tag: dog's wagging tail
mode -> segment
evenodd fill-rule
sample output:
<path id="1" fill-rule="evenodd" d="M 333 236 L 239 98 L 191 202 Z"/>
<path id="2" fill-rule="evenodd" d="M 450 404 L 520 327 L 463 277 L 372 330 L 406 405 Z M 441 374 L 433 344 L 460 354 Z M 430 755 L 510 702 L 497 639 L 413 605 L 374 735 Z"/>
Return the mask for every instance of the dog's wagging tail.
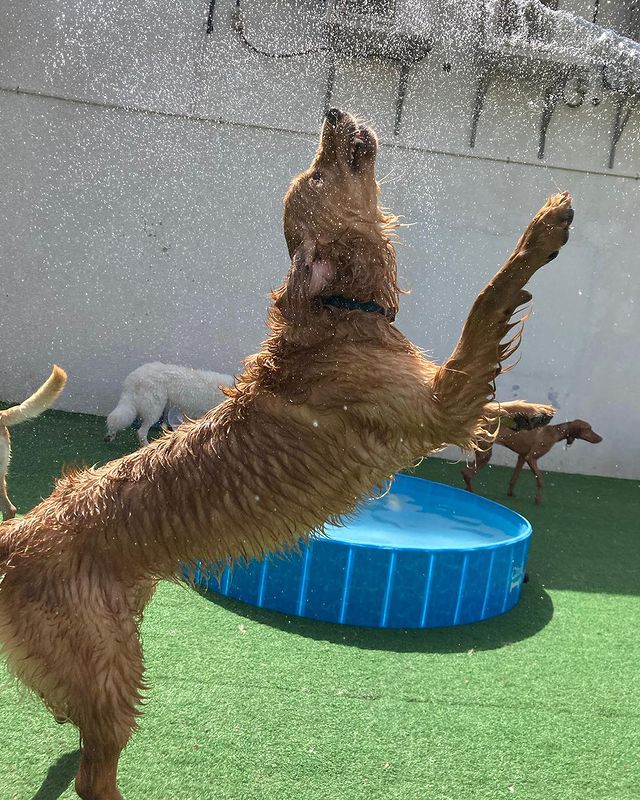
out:
<path id="1" fill-rule="evenodd" d="M 382 207 L 375 171 L 378 138 L 352 115 L 335 110 L 323 123 L 319 146 L 311 165 L 293 180 L 285 199 L 284 226 L 292 261 L 285 281 L 275 292 L 268 318 L 270 334 L 216 409 L 135 453 L 97 469 L 78 471 L 59 480 L 52 494 L 23 518 L 0 526 L 3 577 L 0 586 L 0 636 L 10 667 L 59 717 L 71 720 L 80 729 L 83 752 L 75 789 L 84 800 L 121 800 L 115 780 L 119 755 L 135 727 L 143 685 L 143 659 L 138 633 L 140 616 L 158 578 L 177 579 L 181 563 L 249 558 L 284 549 L 351 512 L 395 471 L 448 444 L 468 446 L 494 432 L 502 408 L 491 402 L 501 362 L 518 343 L 506 344 L 514 312 L 528 298 L 524 284 L 566 242 L 573 212 L 567 192 L 552 196 L 527 226 L 513 253 L 473 304 L 454 352 L 442 366 L 431 363 L 390 321 L 399 306 L 394 240 L 397 218 Z M 537 416 L 548 408 L 520 402 L 517 412 Z M 345 297 L 355 304 L 326 304 L 330 297 Z M 373 304 L 391 313 L 372 313 L 359 305 Z"/>
<path id="2" fill-rule="evenodd" d="M 16 509 L 9 497 L 7 483 L 7 475 L 11 458 L 11 440 L 9 428 L 35 418 L 41 414 L 52 405 L 62 392 L 67 380 L 67 376 L 64 370 L 55 364 L 49 377 L 34 393 L 21 403 L 0 411 L 0 510 L 5 521 L 15 517 Z M 1 558 L 1 542 L 0 544 L 0 560 Z"/>

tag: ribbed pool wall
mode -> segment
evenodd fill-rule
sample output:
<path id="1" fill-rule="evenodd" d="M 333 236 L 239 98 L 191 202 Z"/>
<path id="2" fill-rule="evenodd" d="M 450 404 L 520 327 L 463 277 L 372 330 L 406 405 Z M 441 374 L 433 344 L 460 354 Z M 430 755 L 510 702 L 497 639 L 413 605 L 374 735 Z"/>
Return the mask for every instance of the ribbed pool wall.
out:
<path id="1" fill-rule="evenodd" d="M 370 501 L 346 528 L 328 528 L 328 538 L 317 538 L 301 546 L 300 552 L 226 568 L 218 578 L 215 571 L 202 564 L 193 576 L 196 583 L 208 589 L 261 608 L 341 624 L 387 628 L 433 628 L 472 623 L 505 613 L 519 601 L 531 536 L 531 525 L 517 513 L 483 498 L 434 482 L 398 475 L 388 496 Z"/>

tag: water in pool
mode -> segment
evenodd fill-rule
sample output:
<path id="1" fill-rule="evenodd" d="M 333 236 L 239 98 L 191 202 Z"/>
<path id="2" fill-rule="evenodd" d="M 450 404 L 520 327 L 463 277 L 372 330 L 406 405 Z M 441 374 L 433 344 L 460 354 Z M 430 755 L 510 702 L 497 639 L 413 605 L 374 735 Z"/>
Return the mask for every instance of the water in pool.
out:
<path id="1" fill-rule="evenodd" d="M 377 500 L 368 501 L 356 517 L 344 527 L 329 526 L 326 531 L 333 540 L 355 545 L 368 545 L 407 549 L 471 549 L 516 541 L 529 535 L 529 525 L 524 519 L 497 504 L 469 493 L 464 493 L 443 485 L 398 474 L 389 493 Z"/>

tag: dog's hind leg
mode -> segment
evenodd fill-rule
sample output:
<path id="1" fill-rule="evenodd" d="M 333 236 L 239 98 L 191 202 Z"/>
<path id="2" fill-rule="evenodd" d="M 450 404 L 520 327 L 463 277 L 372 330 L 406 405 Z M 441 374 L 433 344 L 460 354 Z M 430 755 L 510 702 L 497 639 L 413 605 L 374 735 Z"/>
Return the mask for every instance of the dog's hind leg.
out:
<path id="1" fill-rule="evenodd" d="M 512 497 L 515 496 L 514 491 L 515 486 L 518 480 L 523 467 L 525 463 L 525 458 L 522 456 L 518 456 L 517 463 L 515 467 L 508 485 L 508 490 L 507 494 Z"/>
<path id="2" fill-rule="evenodd" d="M 17 678 L 40 697 L 56 717 L 69 720 L 81 731 L 82 755 L 76 782 L 77 792 L 83 800 L 122 800 L 116 784 L 116 772 L 119 756 L 136 727 L 144 684 L 142 652 L 138 632 L 140 611 L 151 593 L 152 584 L 125 586 L 103 565 L 69 553 L 59 570 L 43 568 L 41 560 L 16 557 L 16 562 L 0 582 L 0 638 L 8 665 Z"/>
<path id="3" fill-rule="evenodd" d="M 140 412 L 141 422 L 137 433 L 141 447 L 148 444 L 148 435 L 151 427 L 157 423 L 161 418 L 165 409 L 165 405 L 164 401 L 155 397 L 146 400 L 144 404 L 140 403 Z"/>
<path id="4" fill-rule="evenodd" d="M 7 476 L 10 459 L 10 435 L 8 430 L 4 425 L 0 425 L 0 511 L 2 511 L 4 521 L 11 519 L 16 515 L 16 509 L 9 499 L 7 488 Z"/>
<path id="5" fill-rule="evenodd" d="M 3 520 L 6 521 L 14 518 L 16 514 L 17 509 L 12 503 L 8 495 L 6 478 L 6 474 L 0 477 L 0 509 L 3 515 Z"/>
<path id="6" fill-rule="evenodd" d="M 516 310 L 532 297 L 523 287 L 537 270 L 555 257 L 568 238 L 573 212 L 568 192 L 552 196 L 530 223 L 507 262 L 480 294 L 472 306 L 456 348 L 445 364 L 438 371 L 432 384 L 444 431 L 443 440 L 449 443 L 467 445 L 469 440 L 482 435 L 487 422 L 482 420 L 483 406 L 494 397 L 494 382 L 502 367 L 502 362 L 516 350 L 519 342 L 518 334 L 509 341 L 503 341 L 513 326 L 511 319 Z"/>
<path id="7" fill-rule="evenodd" d="M 534 474 L 536 479 L 536 485 L 537 489 L 535 497 L 535 503 L 539 505 L 542 503 L 544 488 L 544 479 L 542 473 L 537 464 L 537 459 L 531 457 L 527 459 L 527 463 Z"/>
<path id="8" fill-rule="evenodd" d="M 149 444 L 148 435 L 151 428 L 155 421 L 151 421 L 147 418 L 142 420 L 141 424 L 137 432 L 139 443 L 141 447 L 145 445 Z"/>
<path id="9" fill-rule="evenodd" d="M 123 745 L 106 744 L 101 741 L 88 738 L 82 738 L 82 752 L 80 769 L 76 778 L 75 785 L 76 792 L 82 800 L 123 800 L 123 796 L 118 789 L 116 776 L 119 758 Z"/>
<path id="10" fill-rule="evenodd" d="M 120 632 L 120 641 L 114 640 L 107 646 L 108 656 L 98 651 L 85 677 L 93 683 L 83 688 L 70 715 L 80 730 L 82 747 L 80 764 L 75 783 L 76 792 L 84 800 L 122 800 L 122 796 L 117 787 L 117 769 L 120 755 L 135 728 L 143 685 L 142 676 L 143 670 L 141 650 L 133 619 L 126 634 Z"/>

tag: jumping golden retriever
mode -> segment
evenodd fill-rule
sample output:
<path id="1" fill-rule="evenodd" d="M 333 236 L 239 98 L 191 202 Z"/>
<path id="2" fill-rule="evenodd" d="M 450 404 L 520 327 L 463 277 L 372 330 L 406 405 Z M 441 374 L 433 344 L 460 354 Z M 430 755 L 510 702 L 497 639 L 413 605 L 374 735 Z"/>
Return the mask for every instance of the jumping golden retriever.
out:
<path id="1" fill-rule="evenodd" d="M 54 364 L 50 377 L 32 395 L 18 405 L 0 411 L 0 510 L 5 521 L 15 517 L 16 509 L 9 497 L 7 486 L 7 475 L 11 457 L 11 441 L 9 428 L 26 421 L 35 418 L 41 414 L 53 404 L 63 390 L 67 379 L 66 372 Z"/>
<path id="2" fill-rule="evenodd" d="M 442 367 L 432 363 L 392 325 L 399 305 L 394 240 L 397 218 L 381 209 L 375 174 L 376 134 L 348 114 L 331 109 L 324 121 L 319 148 L 310 168 L 294 179 L 285 199 L 285 232 L 292 262 L 284 283 L 274 294 L 268 317 L 270 332 L 259 353 L 251 357 L 224 402 L 198 422 L 189 422 L 148 447 L 100 468 L 79 471 L 61 478 L 52 494 L 25 517 L 0 527 L 0 636 L 11 670 L 40 696 L 57 717 L 71 720 L 81 731 L 82 755 L 75 786 L 83 800 L 121 800 L 115 779 L 119 756 L 136 725 L 144 682 L 138 621 L 158 579 L 177 579 L 181 563 L 222 562 L 283 550 L 357 508 L 358 503 L 399 469 L 448 444 L 469 447 L 495 430 L 494 382 L 504 358 L 517 347 L 517 337 L 505 343 L 515 310 L 531 298 L 523 287 L 536 270 L 555 257 L 568 238 L 573 213 L 567 192 L 552 197 L 530 222 L 509 259 L 475 301 L 454 352 Z M 539 415 L 545 408 L 516 403 L 508 412 Z"/>

